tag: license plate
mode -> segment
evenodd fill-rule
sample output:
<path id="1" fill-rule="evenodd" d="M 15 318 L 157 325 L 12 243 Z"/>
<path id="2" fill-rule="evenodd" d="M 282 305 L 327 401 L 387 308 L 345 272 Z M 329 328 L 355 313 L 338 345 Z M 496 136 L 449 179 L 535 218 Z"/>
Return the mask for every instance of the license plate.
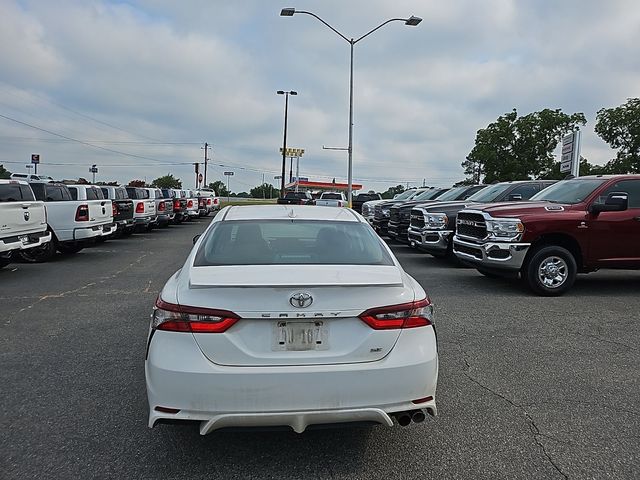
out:
<path id="1" fill-rule="evenodd" d="M 22 243 L 22 244 L 26 244 L 30 243 L 30 241 L 29 236 L 20 236 L 19 239 Z"/>
<path id="2" fill-rule="evenodd" d="M 328 349 L 328 327 L 324 321 L 279 321 L 274 323 L 273 338 L 272 347 L 274 351 L 301 351 L 324 350 Z"/>

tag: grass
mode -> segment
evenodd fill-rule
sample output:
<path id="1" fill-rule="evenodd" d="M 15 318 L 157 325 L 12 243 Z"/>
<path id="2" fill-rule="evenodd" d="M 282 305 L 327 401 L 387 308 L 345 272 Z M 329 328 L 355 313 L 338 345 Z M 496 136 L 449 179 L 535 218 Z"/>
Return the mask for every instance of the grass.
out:
<path id="1" fill-rule="evenodd" d="M 245 199 L 239 200 L 232 197 L 229 202 L 226 201 L 226 197 L 220 197 L 221 204 L 221 208 L 228 206 L 232 206 L 239 205 L 237 206 L 256 205 L 263 205 L 276 204 L 277 199 L 252 199 L 254 198 L 249 199 Z"/>

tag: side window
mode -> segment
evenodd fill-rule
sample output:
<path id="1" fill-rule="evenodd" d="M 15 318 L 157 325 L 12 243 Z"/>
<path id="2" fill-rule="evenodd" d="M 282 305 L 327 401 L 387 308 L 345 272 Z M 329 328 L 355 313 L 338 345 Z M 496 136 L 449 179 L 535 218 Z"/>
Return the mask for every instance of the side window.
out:
<path id="1" fill-rule="evenodd" d="M 108 188 L 101 187 L 100 189 L 102 192 L 104 198 L 109 198 Z"/>
<path id="2" fill-rule="evenodd" d="M 97 200 L 98 198 L 96 191 L 92 188 L 86 188 L 86 194 L 87 200 Z"/>
<path id="3" fill-rule="evenodd" d="M 117 188 L 113 191 L 115 191 L 115 199 L 127 199 L 128 197 L 128 195 L 125 189 L 119 188 Z M 105 198 L 107 198 L 106 195 Z"/>
<path id="4" fill-rule="evenodd" d="M 59 187 L 60 189 L 61 196 L 63 201 L 71 201 L 72 199 L 71 193 L 67 187 Z"/>
<path id="5" fill-rule="evenodd" d="M 609 194 L 613 192 L 624 192 L 628 194 L 629 198 L 629 208 L 640 208 L 640 180 L 624 180 L 617 182 L 608 188 L 605 192 L 601 194 L 597 200 L 597 203 L 604 203 Z"/>
<path id="6" fill-rule="evenodd" d="M 126 188 L 126 190 L 130 199 L 137 199 L 136 190 L 135 188 Z"/>
<path id="7" fill-rule="evenodd" d="M 78 200 L 78 193 L 77 188 L 73 187 L 69 187 L 69 190 L 71 194 L 72 199 L 74 200 Z M 54 190 L 53 188 L 52 191 L 59 191 L 59 189 L 57 186 Z M 63 199 L 62 198 L 57 199 L 59 200 Z M 60 196 L 61 197 L 61 193 Z"/>
<path id="8" fill-rule="evenodd" d="M 524 184 L 516 187 L 508 194 L 507 199 L 513 195 L 521 195 L 521 200 L 527 200 L 540 191 L 540 186 L 536 184 Z"/>
<path id="9" fill-rule="evenodd" d="M 20 185 L 20 189 L 23 201 L 34 201 L 35 199 L 34 195 L 30 187 L 24 185 Z"/>
<path id="10" fill-rule="evenodd" d="M 22 195 L 21 190 L 19 185 L 15 184 L 6 184 L 4 185 L 0 185 L 0 202 L 17 202 L 22 200 Z"/>
<path id="11" fill-rule="evenodd" d="M 37 199 L 41 201 L 45 201 L 46 200 L 45 195 L 45 189 L 44 184 L 32 184 L 31 187 Z"/>

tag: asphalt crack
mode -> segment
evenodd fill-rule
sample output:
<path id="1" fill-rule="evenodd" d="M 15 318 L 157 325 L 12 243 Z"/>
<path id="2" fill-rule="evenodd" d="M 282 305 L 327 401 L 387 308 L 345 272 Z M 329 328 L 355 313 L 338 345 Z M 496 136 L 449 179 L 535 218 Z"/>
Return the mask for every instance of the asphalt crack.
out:
<path id="1" fill-rule="evenodd" d="M 468 361 L 466 352 L 458 342 L 457 345 L 462 354 L 462 358 L 467 369 L 463 373 L 468 379 L 483 389 L 495 396 L 503 400 L 513 407 L 519 410 L 523 414 L 527 421 L 534 440 L 540 449 L 543 455 L 552 466 L 563 478 L 568 479 L 568 475 L 564 473 L 558 464 L 553 459 L 541 441 L 539 437 L 547 437 L 556 441 L 558 440 L 547 434 L 543 434 L 525 407 L 516 403 L 502 394 L 485 385 L 469 374 L 471 367 Z"/>

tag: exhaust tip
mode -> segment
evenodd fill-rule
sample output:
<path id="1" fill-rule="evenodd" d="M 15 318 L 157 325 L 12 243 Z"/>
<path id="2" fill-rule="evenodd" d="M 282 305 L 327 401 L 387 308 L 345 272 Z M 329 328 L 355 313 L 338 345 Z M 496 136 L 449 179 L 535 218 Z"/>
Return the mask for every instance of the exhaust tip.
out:
<path id="1" fill-rule="evenodd" d="M 419 410 L 419 411 L 414 412 L 411 418 L 414 423 L 420 423 L 424 421 L 426 417 L 424 412 Z"/>
<path id="2" fill-rule="evenodd" d="M 404 427 L 408 426 L 411 422 L 411 417 L 408 413 L 404 413 L 399 415 L 398 414 L 397 418 L 399 425 Z"/>

